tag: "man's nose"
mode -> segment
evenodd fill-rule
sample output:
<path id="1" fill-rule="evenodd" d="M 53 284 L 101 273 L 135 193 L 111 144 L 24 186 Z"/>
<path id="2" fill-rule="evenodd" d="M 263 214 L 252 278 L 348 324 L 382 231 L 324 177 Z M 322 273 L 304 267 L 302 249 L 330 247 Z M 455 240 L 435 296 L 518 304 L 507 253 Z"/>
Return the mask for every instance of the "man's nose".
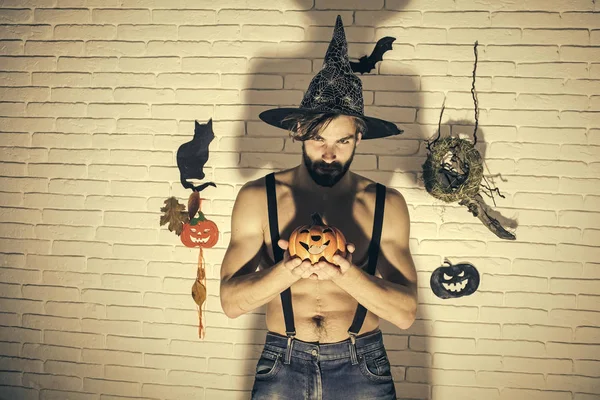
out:
<path id="1" fill-rule="evenodd" d="M 332 161 L 336 158 L 335 149 L 333 146 L 327 146 L 327 144 L 323 150 L 323 152 L 322 157 L 324 161 Z"/>

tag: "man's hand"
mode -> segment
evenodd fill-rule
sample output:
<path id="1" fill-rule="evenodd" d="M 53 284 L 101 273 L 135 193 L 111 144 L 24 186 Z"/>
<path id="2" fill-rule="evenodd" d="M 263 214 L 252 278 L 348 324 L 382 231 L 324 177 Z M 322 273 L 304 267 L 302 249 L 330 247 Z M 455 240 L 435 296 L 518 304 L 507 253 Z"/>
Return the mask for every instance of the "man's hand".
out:
<path id="1" fill-rule="evenodd" d="M 303 260 L 296 256 L 291 258 L 288 250 L 289 242 L 281 238 L 277 243 L 280 248 L 284 250 L 283 260 L 282 260 L 284 267 L 290 271 L 296 277 L 305 279 L 310 277 L 314 272 L 310 270 L 311 268 L 311 264 L 309 260 Z"/>
<path id="2" fill-rule="evenodd" d="M 346 247 L 347 253 L 345 257 L 338 253 L 333 256 L 333 264 L 325 260 L 321 260 L 310 267 L 309 272 L 311 272 L 310 279 L 326 280 L 330 280 L 334 281 L 342 277 L 352 266 L 352 254 L 355 250 L 355 246 L 349 242 Z"/>

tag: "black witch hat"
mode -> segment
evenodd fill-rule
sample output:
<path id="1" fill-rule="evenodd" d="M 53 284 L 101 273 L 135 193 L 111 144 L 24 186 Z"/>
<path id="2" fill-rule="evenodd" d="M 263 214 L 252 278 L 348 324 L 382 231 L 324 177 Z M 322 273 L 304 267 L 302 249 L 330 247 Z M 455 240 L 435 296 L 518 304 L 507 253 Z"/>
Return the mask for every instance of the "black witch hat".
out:
<path id="1" fill-rule="evenodd" d="M 291 114 L 334 113 L 358 117 L 364 120 L 367 126 L 367 132 L 363 135 L 362 140 L 386 137 L 403 133 L 394 123 L 364 115 L 364 106 L 361 80 L 353 73 L 348 57 L 348 48 L 341 16 L 338 14 L 332 39 L 326 53 L 322 70 L 317 73 L 310 83 L 299 108 L 277 108 L 264 111 L 259 116 L 264 122 L 277 127 L 288 130 L 293 127 L 294 121 L 281 121 L 287 116 Z"/>

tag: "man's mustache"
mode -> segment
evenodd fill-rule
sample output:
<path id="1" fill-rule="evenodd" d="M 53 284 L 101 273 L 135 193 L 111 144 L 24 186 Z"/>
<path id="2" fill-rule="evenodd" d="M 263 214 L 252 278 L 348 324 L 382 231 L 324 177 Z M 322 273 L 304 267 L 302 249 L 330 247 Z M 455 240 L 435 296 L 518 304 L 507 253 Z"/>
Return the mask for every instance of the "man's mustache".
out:
<path id="1" fill-rule="evenodd" d="M 314 168 L 317 168 L 327 170 L 342 170 L 343 168 L 342 164 L 336 162 L 330 163 L 320 162 L 316 162 L 318 163 L 314 163 Z"/>

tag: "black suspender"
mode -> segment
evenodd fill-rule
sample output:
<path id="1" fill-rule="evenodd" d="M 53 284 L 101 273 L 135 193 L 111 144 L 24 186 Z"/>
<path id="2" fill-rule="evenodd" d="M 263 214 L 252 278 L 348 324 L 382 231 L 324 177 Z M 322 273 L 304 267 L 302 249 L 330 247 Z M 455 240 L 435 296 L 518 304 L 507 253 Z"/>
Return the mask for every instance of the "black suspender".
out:
<path id="1" fill-rule="evenodd" d="M 384 185 L 377 183 L 376 190 L 376 202 L 372 237 L 368 251 L 368 262 L 367 273 L 374 275 L 378 259 L 384 211 L 386 188 Z M 356 336 L 360 330 L 364 321 L 366 314 L 366 308 L 360 304 L 358 304 L 354 319 L 352 324 L 348 331 L 348 334 Z"/>
<path id="2" fill-rule="evenodd" d="M 377 183 L 376 188 L 376 203 L 372 236 L 368 251 L 368 262 L 367 273 L 374 275 L 377 263 L 379 251 L 384 212 L 386 188 L 383 184 Z M 280 262 L 283 258 L 283 251 L 277 244 L 279 237 L 279 233 L 274 173 L 271 173 L 265 176 L 268 207 L 269 226 L 275 263 Z M 291 289 L 288 288 L 280 294 L 281 298 L 286 329 L 286 333 L 289 338 L 295 336 L 295 329 L 291 296 Z M 352 324 L 348 331 L 351 336 L 356 336 L 360 330 L 364 321 L 366 314 L 366 308 L 360 304 L 358 304 L 354 319 Z"/>
<path id="3" fill-rule="evenodd" d="M 269 224 L 270 232 L 275 264 L 279 262 L 283 259 L 283 250 L 278 246 L 279 234 L 277 207 L 274 173 L 271 173 L 265 176 L 266 182 Z M 280 295 L 282 303 L 287 336 L 291 337 L 295 336 L 295 329 L 291 293 L 291 289 L 287 287 Z"/>

